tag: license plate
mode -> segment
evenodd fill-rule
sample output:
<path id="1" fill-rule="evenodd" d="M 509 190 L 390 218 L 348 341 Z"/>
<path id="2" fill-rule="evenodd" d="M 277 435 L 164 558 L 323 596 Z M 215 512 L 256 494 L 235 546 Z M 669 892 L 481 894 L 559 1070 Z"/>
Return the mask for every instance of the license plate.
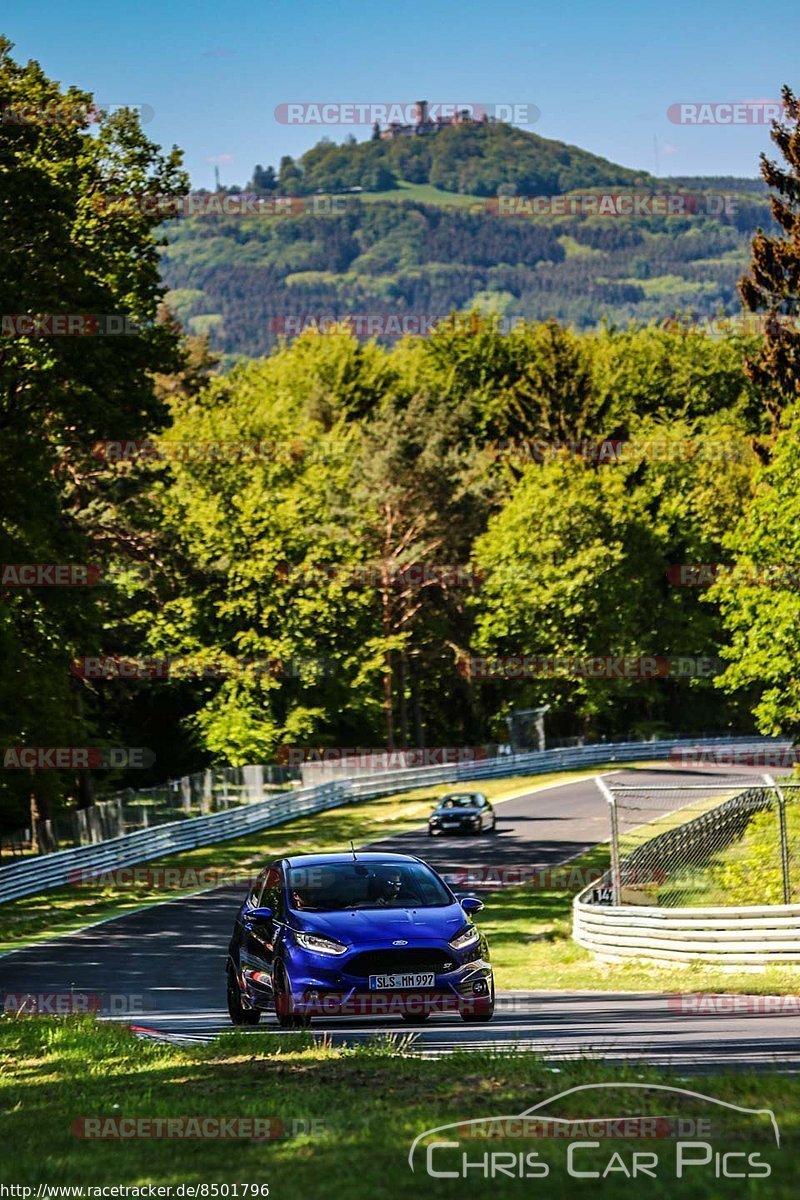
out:
<path id="1" fill-rule="evenodd" d="M 433 987 L 435 982 L 435 973 L 372 975 L 369 978 L 369 986 L 371 990 L 389 989 L 403 989 Z"/>

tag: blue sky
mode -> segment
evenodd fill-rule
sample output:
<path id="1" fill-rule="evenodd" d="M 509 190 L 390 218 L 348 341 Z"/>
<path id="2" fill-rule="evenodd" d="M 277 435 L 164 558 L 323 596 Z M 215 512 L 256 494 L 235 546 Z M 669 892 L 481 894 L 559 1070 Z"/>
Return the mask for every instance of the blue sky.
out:
<path id="1" fill-rule="evenodd" d="M 276 165 L 283 154 L 298 155 L 326 134 L 338 142 L 351 132 L 361 140 L 369 135 L 368 128 L 289 126 L 275 121 L 275 106 L 289 102 L 410 102 L 421 97 L 440 102 L 534 103 L 542 113 L 532 131 L 583 147 L 626 166 L 643 168 L 663 174 L 756 174 L 758 153 L 769 148 L 768 126 L 687 126 L 670 123 L 666 114 L 671 103 L 777 99 L 783 81 L 800 88 L 797 48 L 800 31 L 800 5 L 778 0 L 762 8 L 749 3 L 642 4 L 627 0 L 605 5 L 578 0 L 512 0 L 490 4 L 467 0 L 433 0 L 421 5 L 367 4 L 360 0 L 253 0 L 228 4 L 206 0 L 137 0 L 131 5 L 74 0 L 69 5 L 43 0 L 36 5 L 11 7 L 1 28 L 15 42 L 17 59 L 37 58 L 51 77 L 90 88 L 102 103 L 149 105 L 155 112 L 146 130 L 160 145 L 180 144 L 195 186 L 211 186 L 216 162 L 224 184 L 246 183 L 256 162 Z"/>

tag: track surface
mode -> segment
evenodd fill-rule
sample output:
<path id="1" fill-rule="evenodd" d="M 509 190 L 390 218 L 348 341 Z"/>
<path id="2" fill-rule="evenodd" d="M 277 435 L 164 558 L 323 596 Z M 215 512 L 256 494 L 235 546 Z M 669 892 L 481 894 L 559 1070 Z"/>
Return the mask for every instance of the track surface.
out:
<path id="1" fill-rule="evenodd" d="M 360 1018 L 314 1022 L 313 1029 L 327 1028 L 335 1043 L 362 1041 L 387 1032 L 415 1035 L 414 1050 L 434 1055 L 478 1047 L 521 1048 L 556 1057 L 599 1055 L 607 1059 L 640 1058 L 677 1067 L 775 1064 L 787 1069 L 800 1069 L 800 1022 L 797 1015 L 757 1015 L 739 1011 L 681 1012 L 667 996 L 614 993 L 510 992 L 499 995 L 495 1019 L 487 1026 L 464 1025 L 457 1016 L 437 1015 L 418 1029 L 394 1019 Z M 80 993 L 103 997 L 102 1011 L 171 1040 L 202 1040 L 231 1029 L 224 1008 L 224 956 L 235 913 L 242 899 L 241 889 L 219 889 L 199 896 L 164 903 L 70 935 L 13 952 L 0 958 L 0 993 Z M 418 854 L 444 873 L 472 867 L 548 867 L 565 861 L 607 837 L 607 810 L 593 779 L 550 787 L 497 805 L 498 833 L 479 837 L 427 837 L 424 830 L 386 839 L 372 847 Z M 698 783 L 725 775 L 723 769 L 681 770 L 666 766 L 655 769 L 625 769 L 613 773 L 614 782 L 645 784 Z M 261 1027 L 277 1032 L 276 1022 L 266 1017 Z"/>

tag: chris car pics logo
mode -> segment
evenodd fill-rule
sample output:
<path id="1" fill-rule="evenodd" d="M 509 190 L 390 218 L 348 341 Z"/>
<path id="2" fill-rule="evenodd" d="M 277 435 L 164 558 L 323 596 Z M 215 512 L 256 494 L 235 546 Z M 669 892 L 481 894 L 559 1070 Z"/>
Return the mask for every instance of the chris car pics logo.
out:
<path id="1" fill-rule="evenodd" d="M 650 1083 L 607 1082 L 575 1086 L 543 1100 L 520 1113 L 474 1118 L 427 1129 L 415 1137 L 408 1154 L 409 1169 L 436 1179 L 545 1179 L 556 1181 L 559 1175 L 575 1179 L 692 1179 L 705 1185 L 719 1179 L 759 1180 L 772 1175 L 776 1148 L 780 1149 L 780 1133 L 773 1110 L 746 1108 L 688 1089 Z M 609 1092 L 610 1114 L 564 1118 L 550 1115 L 548 1108 L 570 1096 L 569 1106 L 574 1111 L 577 1096 L 589 1106 L 591 1094 L 601 1090 Z M 632 1109 L 631 1101 L 658 1092 L 658 1110 L 651 1099 L 648 1107 L 655 1115 L 619 1110 Z M 679 1111 L 664 1115 L 665 1106 Z"/>

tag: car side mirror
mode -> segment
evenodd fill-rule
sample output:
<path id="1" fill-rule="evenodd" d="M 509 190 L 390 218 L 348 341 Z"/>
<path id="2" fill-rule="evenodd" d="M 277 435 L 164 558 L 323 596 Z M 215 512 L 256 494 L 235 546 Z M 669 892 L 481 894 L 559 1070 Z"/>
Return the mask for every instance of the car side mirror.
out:
<path id="1" fill-rule="evenodd" d="M 467 896 L 462 898 L 460 902 L 462 908 L 467 915 L 471 916 L 481 911 L 484 907 L 483 901 L 474 896 Z"/>
<path id="2" fill-rule="evenodd" d="M 253 908 L 247 915 L 247 919 L 251 921 L 269 921 L 273 920 L 274 914 L 273 909 L 268 906 Z"/>

